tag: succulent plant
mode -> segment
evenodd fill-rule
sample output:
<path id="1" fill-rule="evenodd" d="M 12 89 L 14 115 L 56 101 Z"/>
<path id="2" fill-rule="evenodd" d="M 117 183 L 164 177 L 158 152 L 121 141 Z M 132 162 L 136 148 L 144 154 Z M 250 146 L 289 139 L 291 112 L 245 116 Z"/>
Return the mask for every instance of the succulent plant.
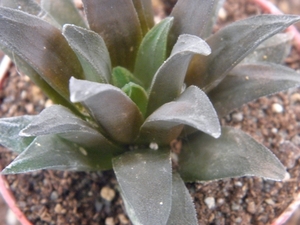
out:
<path id="1" fill-rule="evenodd" d="M 3 170 L 3 175 L 46 169 L 84 171 L 114 170 L 128 215 L 134 224 L 197 224 L 196 214 L 190 195 L 183 182 L 205 181 L 250 175 L 281 181 L 285 175 L 285 168 L 269 150 L 241 131 L 230 127 L 221 127 L 219 120 L 233 110 L 254 99 L 300 85 L 299 73 L 280 65 L 289 51 L 291 37 L 287 34 L 276 34 L 300 20 L 300 16 L 286 15 L 259 15 L 233 23 L 212 35 L 212 31 L 222 0 L 179 0 L 170 16 L 154 25 L 151 0 L 83 0 L 85 19 L 70 0 L 42 0 L 40 5 L 33 0 L 2 0 L 0 11 L 0 48 L 12 58 L 16 66 L 36 83 L 55 104 L 43 110 L 39 115 L 4 118 L 0 120 L 0 143 L 19 154 L 12 163 Z M 182 139 L 182 149 L 178 156 L 178 170 L 172 169 L 170 142 L 175 139 Z"/>

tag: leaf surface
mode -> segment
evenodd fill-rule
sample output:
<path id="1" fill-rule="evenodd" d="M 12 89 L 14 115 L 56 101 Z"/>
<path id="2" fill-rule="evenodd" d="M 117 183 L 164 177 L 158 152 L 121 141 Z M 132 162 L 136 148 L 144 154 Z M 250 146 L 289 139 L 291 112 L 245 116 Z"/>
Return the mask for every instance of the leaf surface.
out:
<path id="1" fill-rule="evenodd" d="M 103 38 L 110 53 L 113 68 L 114 66 L 121 66 L 133 71 L 134 62 L 138 48 L 142 39 L 142 32 L 138 16 L 133 4 L 132 0 L 83 0 L 85 12 L 86 13 L 90 28 L 97 33 Z"/>
<path id="2" fill-rule="evenodd" d="M 178 173 L 173 173 L 172 180 L 172 207 L 170 215 L 168 220 L 167 225 L 174 225 L 183 224 L 192 225 L 196 225 L 198 224 L 198 220 L 197 220 L 195 207 L 192 200 L 191 196 L 183 181 Z"/>
<path id="3" fill-rule="evenodd" d="M 212 54 L 207 57 L 199 56 L 195 56 L 192 61 L 187 76 L 186 81 L 188 85 L 196 85 L 206 92 L 209 91 L 215 87 L 224 79 L 231 69 L 244 59 L 249 54 L 262 42 L 296 22 L 300 20 L 300 16 L 282 15 L 259 15 L 238 21 L 222 29 L 206 40 L 212 50 Z"/>
<path id="4" fill-rule="evenodd" d="M 150 30 L 144 38 L 139 48 L 135 65 L 134 71 L 134 75 L 142 82 L 145 89 L 147 90 L 151 84 L 153 77 L 158 69 L 163 63 L 166 57 L 167 46 L 167 42 L 168 34 L 173 22 L 173 18 L 170 17 L 165 19 L 158 24 Z"/>
<path id="5" fill-rule="evenodd" d="M 3 174 L 12 174 L 19 173 L 30 172 L 43 169 L 62 170 L 66 171 L 87 171 L 104 170 L 111 169 L 111 161 L 110 161 L 112 157 L 110 153 L 104 154 L 101 151 L 85 149 L 65 140 L 55 135 L 38 136 L 15 160 L 2 171 Z"/>
<path id="6" fill-rule="evenodd" d="M 54 89 L 65 98 L 69 99 L 68 83 L 71 76 L 79 78 L 83 78 L 83 72 L 79 62 L 75 54 L 69 46 L 65 38 L 61 35 L 60 31 L 46 22 L 34 16 L 19 11 L 6 8 L 0 8 L 0 29 L 3 31 L 0 35 L 0 45 L 17 55 L 25 61 Z"/>
<path id="7" fill-rule="evenodd" d="M 152 225 L 154 224 L 159 225 L 166 225 L 170 213 L 172 201 L 171 202 L 172 188 L 172 170 L 171 166 L 170 153 L 168 149 L 151 150 L 149 149 L 142 149 L 140 150 L 135 150 L 124 154 L 113 159 L 113 166 L 121 191 L 123 198 L 127 205 L 126 209 L 130 218 L 135 224 Z"/>
<path id="8" fill-rule="evenodd" d="M 300 86 L 300 74 L 297 72 L 287 67 L 271 63 L 258 63 L 254 64 L 243 64 L 236 66 L 224 80 L 214 89 L 208 94 L 220 118 L 226 115 L 235 109 L 240 107 L 244 104 L 263 96 L 265 96 L 289 89 L 290 88 Z"/>
<path id="9" fill-rule="evenodd" d="M 118 147 L 114 145 L 108 140 L 100 133 L 87 122 L 81 119 L 74 115 L 71 111 L 66 108 L 62 106 L 57 105 L 53 105 L 45 109 L 38 115 L 35 118 L 31 123 L 20 132 L 20 135 L 25 137 L 32 136 L 36 136 L 52 134 L 57 134 L 65 139 L 69 141 L 80 145 L 87 148 L 96 147 L 100 147 L 109 150 L 113 152 L 118 152 Z"/>
<path id="10" fill-rule="evenodd" d="M 41 0 L 41 4 L 42 8 L 46 11 L 62 26 L 65 24 L 72 24 L 83 27 L 87 27 L 85 22 L 84 20 L 77 9 L 74 4 L 74 1 L 70 0 Z"/>
<path id="11" fill-rule="evenodd" d="M 187 125 L 193 127 L 210 135 L 216 138 L 220 136 L 221 129 L 218 117 L 210 101 L 204 92 L 195 86 L 191 86 L 183 92 L 175 101 L 170 102 L 163 105 L 151 114 L 146 120 L 142 126 L 141 133 L 148 134 L 151 138 L 156 137 L 155 142 L 162 143 L 165 135 L 160 135 L 163 130 L 166 134 L 173 132 L 174 128 L 180 125 Z M 179 136 L 172 138 L 174 139 Z"/>
<path id="12" fill-rule="evenodd" d="M 203 133 L 198 133 L 191 135 L 183 145 L 183 150 L 179 156 L 179 172 L 181 176 L 186 182 L 195 181 L 206 181 L 227 178 L 246 176 L 257 176 L 274 180 L 282 180 L 285 176 L 286 171 L 284 167 L 272 152 L 264 146 L 260 144 L 248 135 L 239 130 L 228 127 L 223 127 L 220 138 L 215 139 Z"/>
<path id="13" fill-rule="evenodd" d="M 173 49 L 171 54 L 169 58 L 163 63 L 157 71 L 153 79 L 149 92 L 149 99 L 147 111 L 147 115 L 149 115 L 162 105 L 170 101 L 172 101 L 179 96 L 182 91 L 184 83 L 184 80 L 189 63 L 192 56 L 196 54 L 209 55 L 210 53 L 210 49 L 206 42 L 200 38 L 196 36 L 183 34 L 179 37 L 177 42 Z"/>
<path id="14" fill-rule="evenodd" d="M 153 13 L 152 2 L 151 0 L 132 0 L 140 22 L 142 31 L 143 32 L 143 36 L 153 27 L 154 23 Z"/>
<path id="15" fill-rule="evenodd" d="M 145 115 L 147 107 L 148 97 L 146 91 L 139 85 L 131 82 L 127 84 L 122 88 L 122 89 L 131 100 L 136 104 L 143 116 Z"/>
<path id="16" fill-rule="evenodd" d="M 190 0 L 186 0 L 184 1 L 182 0 L 177 2 L 172 11 L 171 16 L 174 17 L 174 25 L 170 32 L 169 44 L 172 46 L 174 45 L 178 37 L 182 34 L 189 34 L 198 36 L 204 39 L 211 35 L 213 27 L 217 18 L 218 12 L 224 1 L 225 0 L 212 0 L 208 1 Z"/>
<path id="17" fill-rule="evenodd" d="M 50 15 L 43 9 L 41 7 L 35 0 L 0 0 L 0 4 L 1 6 L 19 10 L 23 11 L 30 14 L 38 17 L 48 22 L 54 26 L 60 29 L 61 27 L 55 20 L 51 15 Z"/>
<path id="18" fill-rule="evenodd" d="M 96 33 L 90 30 L 85 29 L 77 26 L 71 25 L 65 25 L 63 28 L 63 34 L 71 47 L 77 55 L 80 61 L 83 68 L 86 80 L 103 83 L 109 83 L 111 78 L 111 63 L 109 53 L 103 39 Z"/>
<path id="19" fill-rule="evenodd" d="M 278 64 L 282 64 L 290 52 L 291 48 L 291 43 L 293 36 L 291 33 L 279 33 L 268 39 L 262 43 L 250 54 L 242 61 L 241 60 L 240 64 L 247 64 L 259 62 L 269 62 Z"/>
<path id="20" fill-rule="evenodd" d="M 19 136 L 19 132 L 31 122 L 35 117 L 36 116 L 30 116 L 26 115 L 26 116 L 13 117 L 9 118 L 1 118 L 0 121 L 0 130 L 3 132 L 0 132 L 0 144 L 13 151 L 17 153 L 21 152 L 33 141 L 34 137 L 21 137 Z"/>
<path id="21" fill-rule="evenodd" d="M 118 67 L 113 68 L 112 75 L 112 81 L 113 85 L 119 88 L 122 88 L 127 84 L 131 82 L 138 84 L 140 84 L 140 82 L 130 71 L 123 67 L 118 66 Z"/>
<path id="22" fill-rule="evenodd" d="M 109 84 L 103 84 L 71 78 L 70 82 L 71 102 L 79 102 L 84 105 L 96 121 L 114 141 L 128 144 L 135 140 L 138 134 L 140 126 L 142 122 L 142 115 L 134 102 L 121 90 Z"/>

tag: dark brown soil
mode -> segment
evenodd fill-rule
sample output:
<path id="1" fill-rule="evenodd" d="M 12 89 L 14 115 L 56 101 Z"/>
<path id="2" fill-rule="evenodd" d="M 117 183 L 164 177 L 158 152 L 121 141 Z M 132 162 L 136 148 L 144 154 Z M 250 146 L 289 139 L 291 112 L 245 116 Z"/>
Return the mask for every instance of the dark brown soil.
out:
<path id="1" fill-rule="evenodd" d="M 266 181 L 260 178 L 249 178 L 229 179 L 201 184 L 187 184 L 190 192 L 194 199 L 200 224 L 224 225 L 229 224 L 270 224 L 274 218 L 278 217 L 299 192 L 300 170 L 300 132 L 300 92 L 298 88 L 290 91 L 271 96 L 262 98 L 243 107 L 223 119 L 222 123 L 239 128 L 249 134 L 272 150 L 288 169 L 289 177 L 283 182 Z M 113 172 L 93 173 L 75 172 L 41 171 L 33 173 L 18 175 L 9 175 L 7 178 L 22 210 L 35 225 L 49 224 L 62 225 L 68 224 L 72 225 L 99 224 L 130 224 L 123 209 L 123 203 L 117 191 L 118 187 Z M 49 102 L 33 84 L 24 76 L 17 75 L 15 69 L 11 68 L 9 77 L 5 82 L 3 90 L 0 90 L 0 117 L 14 116 L 24 114 L 36 114 Z M 261 13 L 258 7 L 246 0 L 228 0 L 224 8 L 225 10 L 220 25 L 251 15 Z M 294 50 L 285 62 L 292 68 L 300 70 L 300 55 Z M 5 167 L 12 159 L 12 154 L 4 148 L 0 148 L 0 166 Z M 295 222 L 288 225 L 298 224 Z M 171 3 L 176 1 L 167 1 Z"/>

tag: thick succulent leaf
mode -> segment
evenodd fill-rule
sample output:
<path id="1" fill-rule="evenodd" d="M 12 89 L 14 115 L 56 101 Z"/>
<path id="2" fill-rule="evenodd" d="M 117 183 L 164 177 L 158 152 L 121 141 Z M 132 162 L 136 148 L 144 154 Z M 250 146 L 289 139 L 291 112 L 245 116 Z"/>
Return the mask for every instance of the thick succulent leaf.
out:
<path id="1" fill-rule="evenodd" d="M 13 60 L 18 70 L 30 77 L 31 80 L 39 87 L 43 90 L 44 94 L 46 94 L 54 103 L 63 105 L 71 110 L 75 113 L 77 114 L 79 113 L 75 106 L 74 105 L 70 103 L 70 101 L 65 99 L 50 86 L 33 68 L 21 58 L 18 56 L 8 51 L 4 50 Z"/>
<path id="2" fill-rule="evenodd" d="M 220 136 L 221 129 L 218 117 L 210 101 L 204 92 L 195 86 L 191 86 L 183 92 L 175 101 L 170 102 L 163 105 L 151 114 L 146 120 L 142 126 L 142 132 L 151 136 L 151 137 L 156 136 L 155 130 L 163 131 L 167 133 L 173 132 L 173 128 L 178 126 L 182 124 L 187 125 L 193 127 L 210 135 L 216 138 Z M 155 138 L 159 140 L 162 135 L 160 133 L 157 138 Z"/>
<path id="3" fill-rule="evenodd" d="M 118 147 L 114 145 L 108 140 L 100 133 L 87 122 L 81 119 L 74 115 L 71 111 L 66 108 L 62 106 L 57 105 L 53 105 L 45 109 L 38 115 L 35 118 L 31 123 L 20 132 L 20 135 L 25 137 L 32 136 L 36 136 L 52 134 L 57 134 L 67 140 L 80 145 L 80 146 L 89 148 L 98 146 L 107 151 L 116 152 L 122 151 Z"/>
<path id="4" fill-rule="evenodd" d="M 0 35 L 0 45 L 17 55 L 29 64 L 47 83 L 61 95 L 65 98 L 69 99 L 68 83 L 71 76 L 79 78 L 83 77 L 83 72 L 77 57 L 70 47 L 65 39 L 61 34 L 60 31 L 46 22 L 36 17 L 23 12 L 7 8 L 0 8 L 0 29 L 3 31 Z"/>
<path id="5" fill-rule="evenodd" d="M 162 105 L 170 101 L 172 101 L 179 96 L 182 90 L 184 84 L 184 80 L 188 66 L 190 62 L 191 57 L 196 54 L 206 55 L 210 55 L 210 49 L 206 42 L 197 36 L 189 35 L 184 34 L 179 37 L 177 42 L 173 49 L 171 54 L 169 58 L 165 61 L 157 71 L 153 79 L 150 89 L 149 101 L 147 111 L 147 115 L 149 115 Z"/>
<path id="6" fill-rule="evenodd" d="M 220 118 L 221 117 L 225 116 L 230 112 L 246 103 L 256 99 L 260 97 L 268 95 L 294 87 L 300 86 L 300 74 L 292 69 L 279 65 L 271 63 L 258 63 L 254 64 L 243 64 L 236 66 L 224 80 L 214 89 L 208 94 Z"/>
<path id="7" fill-rule="evenodd" d="M 111 63 L 109 53 L 105 44 L 101 36 L 94 32 L 77 26 L 68 24 L 63 27 L 63 34 L 69 43 L 71 47 L 77 55 L 80 61 L 83 68 L 86 80 L 103 83 L 109 83 L 111 75 Z"/>
<path id="8" fill-rule="evenodd" d="M 17 153 L 21 152 L 33 141 L 34 137 L 21 137 L 19 136 L 19 132 L 31 122 L 35 117 L 36 116 L 29 116 L 25 115 L 27 116 L 14 117 L 10 118 L 4 118 L 0 119 L 0 144 L 13 151 Z"/>
<path id="9" fill-rule="evenodd" d="M 139 84 L 141 83 L 130 71 L 123 67 L 118 66 L 114 68 L 113 67 L 112 76 L 112 82 L 114 86 L 121 88 L 125 86 L 127 84 L 131 82 Z"/>
<path id="10" fill-rule="evenodd" d="M 145 115 L 147 106 L 148 98 L 146 91 L 139 85 L 131 82 L 127 84 L 121 89 L 126 93 L 126 94 L 137 106 L 142 114 L 143 115 Z"/>
<path id="11" fill-rule="evenodd" d="M 38 136 L 15 160 L 2 171 L 3 174 L 11 174 L 29 172 L 43 169 L 81 171 L 85 171 L 106 170 L 111 168 L 111 159 L 112 157 L 110 153 L 105 154 L 101 151 L 85 149 L 65 140 L 55 135 Z"/>
<path id="12" fill-rule="evenodd" d="M 183 179 L 188 182 L 191 181 L 206 181 L 227 178 L 245 176 L 257 176 L 274 180 L 282 180 L 284 177 L 286 172 L 284 167 L 272 152 L 264 146 L 260 144 L 248 135 L 239 130 L 228 127 L 223 127 L 221 138 L 215 139 L 203 133 L 196 133 L 189 137 L 183 144 L 183 150 L 179 156 L 179 171 Z"/>
<path id="13" fill-rule="evenodd" d="M 212 54 L 207 57 L 199 56 L 195 56 L 192 61 L 187 75 L 186 82 L 189 85 L 196 85 L 206 92 L 207 92 L 219 84 L 230 71 L 235 66 L 257 47 L 261 43 L 268 38 L 283 30 L 292 24 L 300 20 L 300 16 L 282 15 L 259 15 L 238 21 L 222 29 L 207 39 L 207 42 L 210 46 L 212 50 Z"/>
<path id="14" fill-rule="evenodd" d="M 198 223 L 195 207 L 192 201 L 191 195 L 190 194 L 183 181 L 178 173 L 173 173 L 172 180 L 172 206 L 170 215 L 168 220 L 167 225 L 176 225 L 180 224 L 193 225 L 197 225 Z"/>
<path id="15" fill-rule="evenodd" d="M 150 0 L 132 0 L 133 3 L 135 8 L 138 15 L 139 20 L 141 25 L 142 33 L 143 31 L 143 36 L 153 27 L 154 23 L 153 12 L 152 5 L 152 1 Z"/>
<path id="16" fill-rule="evenodd" d="M 142 115 L 134 102 L 121 90 L 109 84 L 103 84 L 71 78 L 70 83 L 71 102 L 81 102 L 87 109 L 96 121 L 114 141 L 128 144 L 135 140 L 138 134 L 140 126 L 142 122 Z"/>
<path id="17" fill-rule="evenodd" d="M 136 60 L 134 71 L 135 76 L 142 82 L 145 89 L 148 89 L 152 81 L 153 77 L 157 70 L 162 64 L 166 60 L 167 42 L 168 34 L 173 22 L 173 18 L 170 17 L 163 20 L 149 31 L 142 41 L 141 45 L 140 45 Z"/>
<path id="18" fill-rule="evenodd" d="M 38 17 L 48 22 L 54 26 L 58 28 L 61 28 L 61 26 L 57 23 L 55 19 L 52 18 L 47 12 L 42 9 L 38 3 L 34 0 L 0 0 L 0 5 L 4 7 L 12 8 L 13 9 L 17 9 L 25 12 Z"/>
<path id="19" fill-rule="evenodd" d="M 291 43 L 293 36 L 291 33 L 279 33 L 268 39 L 258 46 L 255 50 L 255 51 L 250 54 L 241 62 L 242 64 L 260 62 L 270 62 L 278 64 L 283 63 L 284 59 L 286 59 L 286 58 L 290 52 L 291 48 Z"/>
<path id="20" fill-rule="evenodd" d="M 132 0 L 83 0 L 85 12 L 91 29 L 102 36 L 109 50 L 113 67 L 118 66 L 122 66 L 132 71 L 133 69 L 135 59 L 138 48 L 142 39 L 142 33 L 139 19 L 133 4 Z"/>
<path id="21" fill-rule="evenodd" d="M 72 24 L 83 27 L 87 27 L 85 22 L 83 18 L 75 6 L 73 0 L 41 0 L 41 4 L 42 8 L 46 11 L 62 26 L 65 24 Z"/>
<path id="22" fill-rule="evenodd" d="M 216 21 L 219 9 L 223 5 L 224 0 L 212 0 L 208 1 L 190 0 L 179 0 L 172 11 L 171 16 L 174 17 L 174 25 L 170 31 L 170 35 L 169 42 L 170 46 L 173 46 L 177 39 L 181 34 L 189 34 L 198 36 L 204 39 L 211 35 L 214 23 Z"/>
<path id="23" fill-rule="evenodd" d="M 153 150 L 147 149 L 135 150 L 124 154 L 113 159 L 113 168 L 120 186 L 122 196 L 127 205 L 127 208 L 129 216 L 135 224 L 152 225 L 166 225 L 170 213 L 172 201 L 171 202 L 172 188 L 172 172 L 170 154 L 168 148 L 166 149 Z"/>

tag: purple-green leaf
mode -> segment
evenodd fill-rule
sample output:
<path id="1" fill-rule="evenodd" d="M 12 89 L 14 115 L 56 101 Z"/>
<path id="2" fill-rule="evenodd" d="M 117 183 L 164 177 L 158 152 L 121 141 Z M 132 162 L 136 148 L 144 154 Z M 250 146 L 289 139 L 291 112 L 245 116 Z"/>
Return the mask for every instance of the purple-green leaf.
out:
<path id="1" fill-rule="evenodd" d="M 191 86 L 183 92 L 175 101 L 170 102 L 163 105 L 151 114 L 146 120 L 142 126 L 141 132 L 147 134 L 151 137 L 156 137 L 155 142 L 162 143 L 166 135 L 161 135 L 162 131 L 169 135 L 173 130 L 176 127 L 180 125 L 187 125 L 193 127 L 210 135 L 216 138 L 220 136 L 220 124 L 216 113 L 210 101 L 204 92 L 195 86 Z M 177 138 L 179 136 L 175 136 L 173 139 Z M 157 130 L 158 132 L 154 132 Z"/>
<path id="2" fill-rule="evenodd" d="M 92 149 L 83 148 L 71 142 L 65 140 L 56 135 L 47 135 L 43 136 L 40 136 L 34 139 L 34 141 L 9 165 L 1 172 L 4 174 L 12 174 L 30 172 L 43 169 L 61 170 L 78 171 L 95 171 L 111 169 L 111 160 L 112 156 L 109 152 L 105 154 L 103 152 Z"/>
<path id="3" fill-rule="evenodd" d="M 43 9 L 41 7 L 35 0 L 0 0 L 0 4 L 1 6 L 19 10 L 30 14 L 38 17 L 48 22 L 54 26 L 60 29 L 61 27 L 51 15 L 50 15 Z"/>
<path id="4" fill-rule="evenodd" d="M 87 27 L 85 22 L 83 18 L 80 14 L 78 10 L 75 6 L 73 0 L 41 0 L 41 4 L 42 8 L 46 11 L 62 26 L 65 24 L 72 24 L 83 27 Z"/>
<path id="5" fill-rule="evenodd" d="M 147 149 L 136 150 L 125 153 L 113 159 L 113 168 L 120 186 L 122 196 L 124 200 L 129 217 L 135 224 L 152 225 L 166 225 L 170 213 L 172 201 L 171 199 L 172 191 L 172 172 L 170 154 L 168 148 L 166 149 L 153 150 Z"/>
<path id="6" fill-rule="evenodd" d="M 279 33 L 268 39 L 262 43 L 250 54 L 242 61 L 239 63 L 241 64 L 261 62 L 268 62 L 280 64 L 284 61 L 290 52 L 291 48 L 291 44 L 293 37 L 294 36 L 290 33 Z"/>
<path id="7" fill-rule="evenodd" d="M 131 143 L 136 139 L 139 132 L 139 128 L 142 123 L 142 115 L 135 103 L 121 90 L 109 84 L 103 84 L 82 80 L 78 80 L 71 77 L 70 84 L 71 102 L 79 102 L 84 105 L 96 121 L 112 139 L 118 142 L 127 144 Z"/>
<path id="8" fill-rule="evenodd" d="M 3 46 L 13 53 L 17 55 L 27 63 L 55 90 L 66 99 L 69 99 L 69 92 L 68 85 L 70 77 L 73 76 L 79 78 L 83 78 L 83 72 L 76 55 L 69 46 L 67 42 L 58 29 L 52 26 L 46 22 L 36 17 L 23 12 L 7 8 L 0 8 L 0 28 L 2 31 L 0 35 L 0 45 Z"/>
<path id="9" fill-rule="evenodd" d="M 177 42 L 173 48 L 170 56 L 160 67 L 157 71 L 153 79 L 149 92 L 149 99 L 147 111 L 148 116 L 157 109 L 157 108 L 166 103 L 172 101 L 180 95 L 182 91 L 184 84 L 184 80 L 188 66 L 193 55 L 198 54 L 205 55 L 209 55 L 211 51 L 207 43 L 200 38 L 196 36 L 192 35 L 186 35 L 184 34 L 179 37 Z"/>
<path id="10" fill-rule="evenodd" d="M 85 10 L 90 28 L 101 36 L 104 40 L 109 50 L 113 67 L 117 66 L 121 66 L 133 71 L 134 62 L 138 48 L 142 39 L 142 32 L 138 16 L 133 4 L 132 0 L 83 0 Z"/>
<path id="11" fill-rule="evenodd" d="M 71 47 L 77 55 L 80 61 L 83 68 L 86 80 L 103 83 L 109 83 L 111 78 L 111 63 L 109 53 L 105 44 L 102 38 L 96 33 L 90 30 L 85 29 L 74 25 L 65 25 L 63 28 L 63 34 Z"/>
<path id="12" fill-rule="evenodd" d="M 138 15 L 139 20 L 141 25 L 142 33 L 143 31 L 143 36 L 153 27 L 154 23 L 153 13 L 152 2 L 151 0 L 132 0 L 133 3 L 135 8 Z"/>
<path id="13" fill-rule="evenodd" d="M 174 45 L 178 37 L 182 34 L 189 34 L 198 36 L 204 39 L 211 35 L 213 27 L 217 17 L 219 9 L 223 5 L 224 0 L 200 0 L 202 1 L 196 0 L 179 0 L 172 11 L 171 16 L 174 17 L 174 25 L 170 32 L 169 42 L 170 46 Z"/>
<path id="14" fill-rule="evenodd" d="M 36 116 L 30 116 L 27 115 L 23 116 L 8 118 L 4 118 L 0 119 L 0 130 L 3 132 L 0 132 L 0 144 L 13 151 L 17 153 L 21 152 L 33 141 L 34 137 L 21 137 L 19 136 L 19 132 L 30 123 L 32 122 L 35 117 Z"/>
<path id="15" fill-rule="evenodd" d="M 236 66 L 220 84 L 208 94 L 217 112 L 219 117 L 225 116 L 233 110 L 240 107 L 244 104 L 260 97 L 272 94 L 289 89 L 290 88 L 300 86 L 300 73 L 297 72 L 289 68 L 279 65 L 271 63 L 257 63 L 255 64 L 243 64 Z"/>
<path id="16" fill-rule="evenodd" d="M 282 180 L 285 176 L 286 171 L 284 167 L 272 152 L 264 146 L 260 144 L 248 135 L 239 130 L 228 127 L 223 127 L 221 136 L 217 139 L 203 133 L 196 133 L 188 137 L 188 139 L 184 142 L 182 151 L 179 156 L 179 172 L 181 176 L 186 182 L 203 181 L 207 181 L 219 179 L 246 176 L 257 176 L 274 180 Z"/>
<path id="17" fill-rule="evenodd" d="M 158 68 L 162 65 L 166 58 L 167 48 L 167 40 L 169 31 L 172 25 L 173 19 L 169 17 L 165 19 L 158 24 L 149 31 L 142 41 L 141 45 L 140 45 L 135 64 L 134 73 L 135 77 L 136 77 L 142 82 L 145 89 L 147 90 L 151 84 L 153 78 Z"/>
<path id="18" fill-rule="evenodd" d="M 101 148 L 105 153 L 110 151 L 114 153 L 121 152 L 121 149 L 113 144 L 87 122 L 81 119 L 74 115 L 71 111 L 66 108 L 62 106 L 57 105 L 53 105 L 43 110 L 39 115 L 35 116 L 34 120 L 20 132 L 20 135 L 25 137 L 32 136 L 38 136 L 52 134 L 57 134 L 61 137 L 71 142 L 78 144 L 83 147 L 91 148 L 92 147 L 97 147 L 101 146 Z"/>
<path id="19" fill-rule="evenodd" d="M 179 174 L 176 172 L 177 173 L 173 173 L 172 180 L 172 206 L 169 218 L 167 224 L 168 225 L 177 225 L 181 224 L 192 225 L 198 225 L 198 221 L 197 219 L 195 207 L 194 205 L 190 194 Z"/>
<path id="20" fill-rule="evenodd" d="M 222 81 L 234 66 L 235 66 L 257 47 L 260 43 L 283 30 L 294 23 L 298 22 L 300 20 L 300 16 L 284 15 L 259 15 L 235 22 L 222 29 L 206 40 L 212 50 L 212 54 L 208 57 L 198 56 L 198 55 L 193 58 L 187 75 L 186 81 L 188 85 L 196 85 L 206 92 L 210 91 Z"/>

